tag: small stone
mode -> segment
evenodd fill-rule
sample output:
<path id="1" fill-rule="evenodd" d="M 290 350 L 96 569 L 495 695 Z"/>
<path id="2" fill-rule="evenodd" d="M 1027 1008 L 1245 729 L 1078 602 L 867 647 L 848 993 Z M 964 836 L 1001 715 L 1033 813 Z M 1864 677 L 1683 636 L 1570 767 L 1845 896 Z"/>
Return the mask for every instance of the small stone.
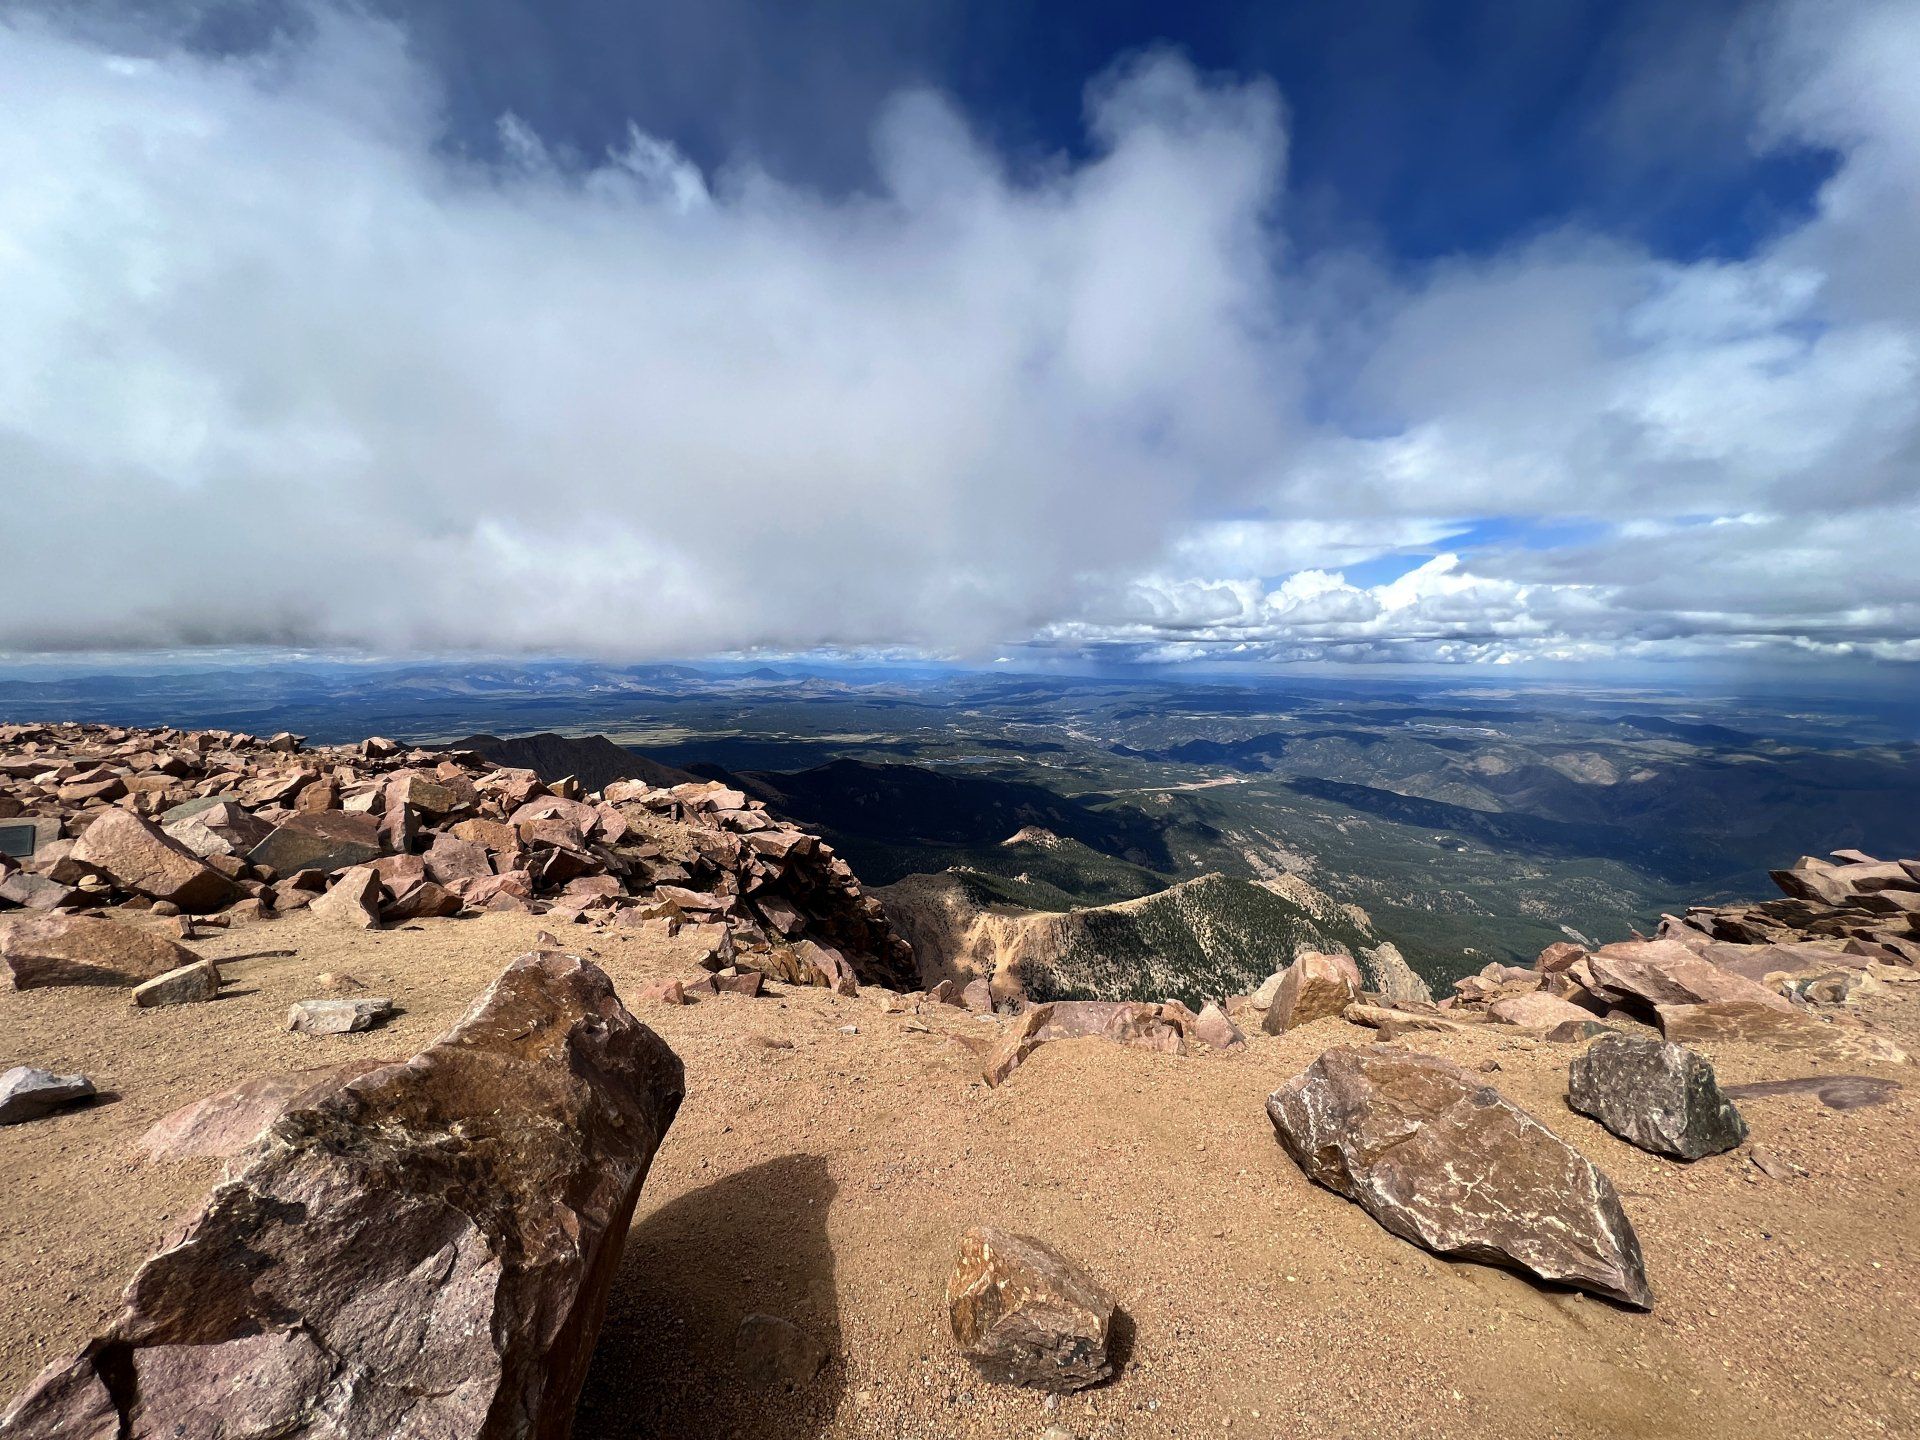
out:
<path id="1" fill-rule="evenodd" d="M 214 1000 L 218 996 L 221 980 L 217 967 L 211 959 L 201 961 L 169 971 L 134 988 L 132 995 L 134 1003 L 144 1009 Z"/>
<path id="2" fill-rule="evenodd" d="M 763 1314 L 751 1314 L 742 1319 L 735 1338 L 735 1365 L 747 1383 L 762 1386 L 782 1385 L 796 1390 L 812 1382 L 827 1362 L 827 1351 L 820 1343 L 787 1320 Z"/>
<path id="3" fill-rule="evenodd" d="M 61 1107 L 93 1096 L 96 1092 L 93 1082 L 84 1074 L 60 1075 L 38 1067 L 18 1066 L 0 1074 L 0 1125 L 8 1125 L 40 1118 Z"/>
<path id="4" fill-rule="evenodd" d="M 336 1035 L 368 1030 L 391 1015 L 395 1007 L 387 997 L 357 997 L 348 999 L 315 999 L 295 1003 L 288 1012 L 286 1028 L 294 1033 L 312 1036 Z"/>
<path id="5" fill-rule="evenodd" d="M 1113 1371 L 1110 1349 L 1111 1327 L 1116 1307 L 1113 1297 L 1085 1272 L 1043 1241 L 983 1225 L 964 1232 L 947 1284 L 950 1324 L 964 1355 L 990 1379 L 1057 1392 L 1079 1390 L 1107 1378 Z"/>

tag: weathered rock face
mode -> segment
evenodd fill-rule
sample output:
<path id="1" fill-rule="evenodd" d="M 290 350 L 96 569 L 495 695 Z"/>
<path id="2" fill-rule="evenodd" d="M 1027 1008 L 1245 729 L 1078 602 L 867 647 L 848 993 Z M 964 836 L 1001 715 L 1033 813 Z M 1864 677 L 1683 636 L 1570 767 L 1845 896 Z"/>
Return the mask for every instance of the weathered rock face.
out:
<path id="1" fill-rule="evenodd" d="M 65 914 L 35 914 L 0 922 L 0 961 L 16 990 L 51 985 L 136 985 L 200 960 L 195 952 L 147 931 L 106 918 Z"/>
<path id="2" fill-rule="evenodd" d="M 1690 1050 L 1646 1036 L 1617 1034 L 1600 1037 L 1571 1062 L 1569 1073 L 1569 1102 L 1573 1108 L 1596 1119 L 1615 1134 L 1646 1150 L 1690 1161 L 1734 1148 L 1747 1138 L 1747 1126 L 1733 1103 L 1718 1086 L 1711 1065 Z"/>
<path id="3" fill-rule="evenodd" d="M 143 1440 L 205 1433 L 216 1415 L 229 1435 L 292 1437 L 523 1437 L 556 1440 L 567 1435 L 635 1198 L 684 1090 L 680 1062 L 623 1009 L 604 973 L 579 959 L 545 952 L 516 960 L 455 1027 L 408 1063 L 380 1068 L 275 1121 L 239 1176 L 219 1187 L 181 1240 L 148 1260 L 129 1285 L 120 1317 L 73 1360 L 46 1370 L 0 1424 L 6 1438 L 96 1436 Z"/>
<path id="4" fill-rule="evenodd" d="M 1652 1299 L 1637 1238 L 1608 1177 L 1526 1113 L 1449 1061 L 1387 1045 L 1333 1048 L 1268 1098 L 1267 1110 L 1281 1141 L 1309 1178 L 1358 1203 L 1386 1228 L 1439 1254 L 1500 1264 L 1647 1309 Z"/>
<path id="5" fill-rule="evenodd" d="M 1311 951 L 1301 953 L 1286 971 L 1265 1017 L 1264 1028 L 1268 1034 L 1278 1034 L 1324 1018 L 1338 1017 L 1357 998 L 1358 973 L 1350 958 Z"/>
<path id="6" fill-rule="evenodd" d="M 320 1067 L 283 1076 L 259 1076 L 180 1108 L 151 1126 L 137 1141 L 138 1150 L 148 1159 L 231 1158 L 260 1140 L 270 1125 L 289 1110 L 309 1107 L 352 1079 L 397 1062 L 392 1060 L 363 1060 L 332 1067 Z"/>
<path id="7" fill-rule="evenodd" d="M 1059 1392 L 1082 1389 L 1112 1374 L 1110 1343 L 1114 1297 L 1082 1270 L 1045 1242 L 991 1227 L 975 1227 L 965 1231 L 946 1286 L 952 1330 L 965 1356 L 990 1379 Z"/>
<path id="8" fill-rule="evenodd" d="M 0 1125 L 9 1125 L 39 1118 L 67 1105 L 93 1096 L 96 1092 L 93 1082 L 85 1075 L 60 1075 L 37 1067 L 19 1066 L 0 1073 Z"/>
<path id="9" fill-rule="evenodd" d="M 214 910 L 234 900 L 237 892 L 231 880 L 206 864 L 203 860 L 151 822 L 125 809 L 109 808 L 100 812 L 74 847 L 71 857 L 78 863 L 91 866 L 108 875 L 121 887 L 152 899 L 170 902 L 190 913 Z"/>

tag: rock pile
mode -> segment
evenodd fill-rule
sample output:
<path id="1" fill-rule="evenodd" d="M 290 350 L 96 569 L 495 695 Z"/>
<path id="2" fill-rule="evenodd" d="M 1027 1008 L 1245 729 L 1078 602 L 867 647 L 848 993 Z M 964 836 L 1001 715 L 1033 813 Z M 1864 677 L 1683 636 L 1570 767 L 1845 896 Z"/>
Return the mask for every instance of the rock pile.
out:
<path id="1" fill-rule="evenodd" d="M 1681 1043 L 1744 1040 L 1832 1060 L 1898 1063 L 1908 1058 L 1902 1049 L 1847 1011 L 1849 1005 L 1887 983 L 1920 981 L 1920 860 L 1879 861 L 1849 850 L 1828 861 L 1803 856 L 1792 869 L 1773 873 L 1786 898 L 1754 904 L 1690 909 L 1683 917 L 1664 916 L 1656 935 L 1588 949 L 1569 942 L 1551 944 L 1530 967 L 1492 964 L 1454 984 L 1456 994 L 1433 1007 L 1399 1000 L 1348 1006 L 1346 1018 L 1393 1034 L 1483 1024 L 1514 1027 L 1553 1041 L 1583 1041 L 1627 1022 L 1656 1026 L 1666 1040 Z"/>
<path id="2" fill-rule="evenodd" d="M 43 1436 L 312 1435 L 566 1436 L 604 1312 L 613 1272 L 642 1181 L 683 1096 L 682 1066 L 667 1046 L 623 1009 L 604 973 L 577 958 L 542 951 L 517 959 L 454 1027 L 416 1057 L 328 1087 L 279 1116 L 179 1239 L 150 1258 L 128 1285 L 118 1319 L 74 1358 L 47 1368 L 0 1423 L 9 1440 Z"/>
<path id="3" fill-rule="evenodd" d="M 337 923 L 366 928 L 464 912 L 515 908 L 600 928 L 713 925 L 730 962 L 791 983 L 847 988 L 866 981 L 905 990 L 916 984 L 909 950 L 830 845 L 775 820 L 760 803 L 716 782 L 657 788 L 629 779 L 587 795 L 572 781 L 544 784 L 531 771 L 502 768 L 465 753 L 411 749 L 378 737 L 353 746 L 308 748 L 300 736 L 65 725 L 0 725 L 0 908 L 64 914 L 122 909 L 180 916 L 185 935 L 198 917 L 252 921 L 311 906 Z M 109 965 L 113 983 L 138 983 L 196 959 Z M 24 962 L 28 983 L 58 983 L 36 978 L 99 962 L 65 957 Z"/>

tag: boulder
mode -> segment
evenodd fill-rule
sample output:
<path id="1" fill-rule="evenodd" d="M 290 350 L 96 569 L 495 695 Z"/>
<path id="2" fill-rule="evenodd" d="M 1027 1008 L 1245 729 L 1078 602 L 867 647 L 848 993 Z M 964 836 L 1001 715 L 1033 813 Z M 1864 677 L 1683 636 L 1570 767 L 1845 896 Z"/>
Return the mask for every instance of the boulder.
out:
<path id="1" fill-rule="evenodd" d="M 475 880 L 490 877 L 493 873 L 488 850 L 484 844 L 442 833 L 436 837 L 425 853 L 423 859 L 427 877 L 444 887 L 462 879 Z"/>
<path id="2" fill-rule="evenodd" d="M 333 923 L 359 929 L 375 929 L 380 925 L 383 887 L 378 874 L 371 866 L 357 866 L 345 871 L 328 891 L 311 902 L 309 909 Z"/>
<path id="3" fill-rule="evenodd" d="M 1265 1017 L 1264 1028 L 1267 1034 L 1278 1034 L 1319 1020 L 1339 1016 L 1355 1000 L 1359 987 L 1357 970 L 1351 958 L 1304 950 L 1285 973 Z"/>
<path id="4" fill-rule="evenodd" d="M 232 882 L 148 820 L 127 810 L 108 808 L 89 825 L 71 852 L 72 859 L 110 876 L 120 888 L 157 900 L 171 901 L 189 914 L 215 910 L 230 902 L 237 894 Z"/>
<path id="5" fill-rule="evenodd" d="M 38 914 L 14 918 L 0 926 L 0 961 L 15 990 L 52 985 L 136 985 L 201 960 L 195 952 L 147 930 L 104 917 L 61 914 Z"/>
<path id="6" fill-rule="evenodd" d="M 1572 1061 L 1569 1071 L 1569 1104 L 1639 1148 L 1689 1161 L 1730 1150 L 1747 1139 L 1748 1128 L 1735 1106 L 1718 1085 L 1711 1064 L 1684 1047 L 1642 1035 L 1611 1034 L 1597 1039 Z"/>
<path id="7" fill-rule="evenodd" d="M 1218 1002 L 1208 1001 L 1197 1016 L 1192 1028 L 1195 1039 L 1215 1051 L 1228 1052 L 1244 1049 L 1246 1038 Z"/>
<path id="8" fill-rule="evenodd" d="M 1495 1022 L 1545 1034 L 1563 1025 L 1579 1027 L 1596 1020 L 1594 1013 L 1565 1000 L 1540 991 L 1526 994 L 1506 996 L 1487 1005 L 1487 1014 Z"/>
<path id="9" fill-rule="evenodd" d="M 378 819 L 372 815 L 342 811 L 299 812 L 289 816 L 247 854 L 248 863 L 257 868 L 265 866 L 283 876 L 310 869 L 329 871 L 364 864 L 382 855 Z"/>
<path id="10" fill-rule="evenodd" d="M 1268 1098 L 1266 1109 L 1281 1142 L 1310 1179 L 1358 1203 L 1388 1230 L 1441 1255 L 1498 1264 L 1648 1309 L 1652 1298 L 1637 1237 L 1608 1178 L 1532 1116 L 1445 1059 L 1389 1045 L 1333 1048 Z"/>
<path id="11" fill-rule="evenodd" d="M 682 982 L 676 979 L 669 979 L 646 983 L 638 992 L 638 999 L 648 1002 L 683 1006 L 689 1003 Z"/>
<path id="12" fill-rule="evenodd" d="M 221 983 L 220 974 L 213 960 L 204 959 L 165 973 L 134 988 L 131 999 L 143 1009 L 209 1001 L 217 998 Z"/>
<path id="13" fill-rule="evenodd" d="M 1650 1007 L 1722 1002 L 1742 1002 L 1787 1010 L 1788 1002 L 1771 990 L 1709 961 L 1676 940 L 1622 942 L 1601 947 L 1585 960 L 1596 996 L 1609 1002 L 1636 1001 Z"/>
<path id="14" fill-rule="evenodd" d="M 149 1126 L 135 1144 L 147 1160 L 164 1161 L 197 1158 L 231 1159 L 261 1139 L 269 1127 L 287 1110 L 308 1108 L 350 1080 L 399 1061 L 356 1060 L 339 1066 L 318 1067 L 288 1074 L 255 1077 L 182 1107 Z"/>
<path id="15" fill-rule="evenodd" d="M 278 1118 L 237 1177 L 219 1186 L 181 1239 L 154 1255 L 131 1280 L 118 1318 L 76 1356 L 43 1372 L 3 1421 L 8 1440 L 107 1435 L 139 1440 L 214 1433 L 257 1436 L 433 1436 L 461 1440 L 510 1435 L 555 1440 L 567 1435 L 639 1186 L 683 1095 L 682 1066 L 669 1049 L 623 1009 L 603 972 L 575 958 L 539 953 L 516 960 L 456 1026 L 409 1062 L 385 1067 Z"/>
<path id="16" fill-rule="evenodd" d="M 1585 957 L 1588 953 L 1584 946 L 1567 941 L 1553 943 L 1545 947 L 1536 958 L 1534 968 L 1544 974 L 1553 975 L 1563 973 L 1575 963 Z"/>
<path id="17" fill-rule="evenodd" d="M 1106 1379 L 1114 1370 L 1109 1348 L 1116 1303 L 1104 1287 L 1044 1241 L 982 1225 L 965 1231 L 946 1286 L 951 1329 L 964 1355 L 989 1379 L 1057 1392 L 1080 1390 Z"/>
<path id="18" fill-rule="evenodd" d="M 63 1106 L 91 1097 L 96 1093 L 94 1084 L 86 1075 L 59 1075 L 39 1067 L 16 1066 L 0 1074 L 0 1125 L 8 1125 L 40 1118 Z"/>

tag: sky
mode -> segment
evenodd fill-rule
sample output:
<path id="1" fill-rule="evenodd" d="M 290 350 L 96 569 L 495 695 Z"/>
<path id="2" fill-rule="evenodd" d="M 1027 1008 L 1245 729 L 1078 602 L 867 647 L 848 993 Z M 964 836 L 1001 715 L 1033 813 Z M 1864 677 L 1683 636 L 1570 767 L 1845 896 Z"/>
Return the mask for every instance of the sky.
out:
<path id="1" fill-rule="evenodd" d="M 227 646 L 664 657 L 819 650 L 1171 664 L 1832 665 L 1920 673 L 1920 86 L 1920 7 L 1907 0 L 1357 0 L 1320 4 L 826 0 L 249 0 L 14 0 L 0 32 L 0 655 Z"/>

